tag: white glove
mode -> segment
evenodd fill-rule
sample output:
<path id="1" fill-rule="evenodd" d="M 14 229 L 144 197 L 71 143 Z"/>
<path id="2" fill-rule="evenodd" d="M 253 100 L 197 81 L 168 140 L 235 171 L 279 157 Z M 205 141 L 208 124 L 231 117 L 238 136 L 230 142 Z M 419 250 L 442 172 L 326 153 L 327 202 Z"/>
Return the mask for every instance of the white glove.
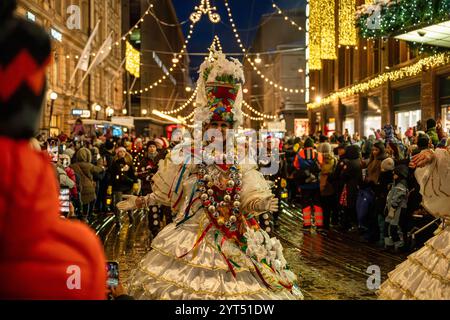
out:
<path id="1" fill-rule="evenodd" d="M 130 196 L 125 200 L 120 202 L 116 205 L 119 210 L 124 211 L 132 210 L 137 208 L 136 200 L 139 198 L 135 196 Z"/>
<path id="2" fill-rule="evenodd" d="M 276 198 L 272 195 L 264 199 L 260 199 L 256 200 L 253 204 L 252 209 L 258 213 L 269 212 L 267 211 L 274 212 L 278 212 L 278 205 L 279 201 L 278 198 Z"/>

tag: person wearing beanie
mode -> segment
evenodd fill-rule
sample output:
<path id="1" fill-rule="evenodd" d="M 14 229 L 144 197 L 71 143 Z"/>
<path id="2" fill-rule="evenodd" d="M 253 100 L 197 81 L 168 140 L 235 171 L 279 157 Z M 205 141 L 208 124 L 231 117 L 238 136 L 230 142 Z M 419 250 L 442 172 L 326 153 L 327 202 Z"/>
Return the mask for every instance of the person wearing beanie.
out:
<path id="1" fill-rule="evenodd" d="M 386 223 L 385 228 L 385 235 L 384 239 L 386 248 L 393 248 L 396 250 L 400 250 L 404 245 L 404 237 L 400 223 L 401 215 L 405 215 L 407 207 L 408 191 L 407 177 L 408 179 L 409 170 L 407 166 L 403 165 L 397 165 L 393 172 L 393 185 L 388 194 L 386 206 L 387 216 L 385 220 Z"/>
<path id="2" fill-rule="evenodd" d="M 0 255 L 0 299 L 23 300 L 81 300 L 105 299 L 106 283 L 105 256 L 101 242 L 92 230 L 85 224 L 60 218 L 59 191 L 56 175 L 47 154 L 34 149 L 28 141 L 35 136 L 46 95 L 46 72 L 51 59 L 50 40 L 46 31 L 37 25 L 14 15 L 16 0 L 1 0 L 0 5 L 0 70 L 8 72 L 0 72 L 0 148 L 8 151 L 7 156 L 0 158 Z M 76 279 L 81 276 L 81 285 Z"/>
<path id="3" fill-rule="evenodd" d="M 330 177 L 332 177 L 338 162 L 332 151 L 332 146 L 326 142 L 319 145 L 318 150 L 323 156 L 323 162 L 321 166 L 320 181 L 320 202 L 322 205 L 324 220 L 324 228 L 329 230 L 330 223 L 331 221 L 335 222 L 337 214 L 335 199 L 335 191 Z"/>
<path id="4" fill-rule="evenodd" d="M 427 129 L 426 133 L 430 138 L 432 143 L 435 147 L 438 145 L 439 141 L 438 132 L 437 134 L 436 127 L 436 121 L 433 119 L 428 119 L 426 123 Z"/>
<path id="5" fill-rule="evenodd" d="M 300 190 L 302 200 L 303 226 L 306 228 L 312 227 L 312 219 L 314 216 L 314 223 L 316 227 L 321 228 L 324 226 L 323 215 L 323 211 L 320 205 L 320 166 L 322 165 L 323 159 L 322 154 L 318 152 L 314 149 L 314 141 L 309 137 L 304 141 L 304 146 L 297 154 L 294 160 L 295 171 L 294 175 L 297 185 L 298 190 Z"/>
<path id="6" fill-rule="evenodd" d="M 378 183 L 379 176 L 381 172 L 381 165 L 382 161 L 386 159 L 387 155 L 385 149 L 384 143 L 379 141 L 373 144 L 371 156 L 367 165 L 367 171 L 366 182 L 373 184 Z"/>
<path id="7" fill-rule="evenodd" d="M 135 174 L 135 169 L 132 164 L 133 161 L 131 156 L 124 147 L 118 147 L 116 150 L 116 155 L 114 159 L 113 163 L 110 169 L 111 175 L 111 183 L 113 195 L 113 203 L 115 207 L 118 202 L 122 201 L 123 195 L 128 195 L 132 194 L 133 188 L 136 183 L 138 183 L 138 180 Z"/>

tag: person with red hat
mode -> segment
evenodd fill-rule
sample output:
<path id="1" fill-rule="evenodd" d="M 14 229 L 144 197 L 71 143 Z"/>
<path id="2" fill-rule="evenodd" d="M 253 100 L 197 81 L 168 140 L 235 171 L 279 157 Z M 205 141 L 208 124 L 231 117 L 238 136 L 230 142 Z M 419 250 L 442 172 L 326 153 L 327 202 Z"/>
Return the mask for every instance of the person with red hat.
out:
<path id="1" fill-rule="evenodd" d="M 88 226 L 80 222 L 69 221 L 60 218 L 59 193 L 56 176 L 48 155 L 32 148 L 29 140 L 35 135 L 46 93 L 46 71 L 51 59 L 50 40 L 46 32 L 35 24 L 13 15 L 16 5 L 15 0 L 1 0 L 0 6 L 0 148 L 5 151 L 0 160 L 0 299 L 106 299 L 106 276 L 104 251 L 100 240 Z"/>

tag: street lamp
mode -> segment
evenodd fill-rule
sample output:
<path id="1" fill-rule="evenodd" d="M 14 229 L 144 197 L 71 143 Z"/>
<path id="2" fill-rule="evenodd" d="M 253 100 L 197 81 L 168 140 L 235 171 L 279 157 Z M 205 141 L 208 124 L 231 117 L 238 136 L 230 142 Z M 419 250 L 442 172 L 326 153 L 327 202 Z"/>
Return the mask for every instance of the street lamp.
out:
<path id="1" fill-rule="evenodd" d="M 249 91 L 247 88 L 244 88 L 243 91 L 243 93 L 247 94 Z"/>
<path id="2" fill-rule="evenodd" d="M 112 116 L 114 113 L 114 109 L 110 107 L 109 107 L 107 108 L 106 109 L 106 113 L 108 117 L 112 117 Z"/>
<path id="3" fill-rule="evenodd" d="M 99 104 L 95 104 L 94 109 L 96 112 L 96 120 L 98 120 L 98 116 L 99 112 L 103 109 L 102 108 Z"/>
<path id="4" fill-rule="evenodd" d="M 143 109 L 141 112 L 143 116 L 146 116 L 148 114 L 148 110 L 147 109 Z"/>
<path id="5" fill-rule="evenodd" d="M 257 54 L 257 56 L 254 61 L 256 64 L 260 64 L 262 61 L 262 59 L 261 59 L 259 54 Z"/>
<path id="6" fill-rule="evenodd" d="M 127 115 L 127 109 L 123 109 L 122 112 L 123 115 Z"/>
<path id="7" fill-rule="evenodd" d="M 51 92 L 49 96 L 51 101 L 50 108 L 49 126 L 49 131 L 51 127 L 51 123 L 54 109 L 54 104 L 58 97 L 58 94 L 56 92 L 52 91 Z"/>

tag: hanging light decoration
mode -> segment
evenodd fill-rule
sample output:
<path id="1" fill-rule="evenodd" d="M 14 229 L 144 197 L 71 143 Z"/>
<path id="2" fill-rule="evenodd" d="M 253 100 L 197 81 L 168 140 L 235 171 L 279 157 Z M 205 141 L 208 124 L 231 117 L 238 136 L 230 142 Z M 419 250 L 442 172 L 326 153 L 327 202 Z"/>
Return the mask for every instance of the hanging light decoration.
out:
<path id="1" fill-rule="evenodd" d="M 320 55 L 321 59 L 327 59 L 332 60 L 337 59 L 336 48 L 336 39 L 335 35 L 336 31 L 335 14 L 335 0 L 318 0 L 319 6 L 319 11 L 321 15 L 321 34 L 320 32 L 321 40 L 321 51 Z"/>
<path id="2" fill-rule="evenodd" d="M 197 10 L 191 14 L 190 19 L 193 23 L 197 23 L 201 18 L 202 14 L 208 15 L 210 21 L 215 24 L 220 22 L 221 20 L 220 15 L 216 12 L 214 11 L 218 11 L 216 7 L 211 7 L 210 1 L 208 0 L 201 0 L 201 2 L 200 6 L 197 6 L 193 9 Z"/>
<path id="3" fill-rule="evenodd" d="M 310 70 L 321 70 L 322 66 L 321 59 L 321 32 L 322 16 L 321 16 L 319 0 L 311 0 L 309 4 L 309 58 L 309 62 L 308 60 Z"/>
<path id="4" fill-rule="evenodd" d="M 355 20 L 356 14 L 356 0 L 339 0 L 339 44 L 347 46 L 353 46 L 357 45 L 357 32 Z"/>
<path id="5" fill-rule="evenodd" d="M 137 78 L 141 77 L 140 76 L 140 52 L 137 50 L 127 41 L 126 44 L 126 58 L 125 69 L 132 75 Z"/>
<path id="6" fill-rule="evenodd" d="M 338 99 L 342 99 L 352 95 L 368 91 L 379 87 L 389 81 L 395 82 L 407 78 L 416 76 L 420 74 L 425 70 L 445 65 L 450 63 L 450 52 L 438 54 L 424 58 L 413 64 L 396 70 L 388 71 L 371 79 L 354 85 L 336 92 L 314 103 L 308 104 L 308 109 L 314 109 L 324 105 L 326 105 Z"/>

